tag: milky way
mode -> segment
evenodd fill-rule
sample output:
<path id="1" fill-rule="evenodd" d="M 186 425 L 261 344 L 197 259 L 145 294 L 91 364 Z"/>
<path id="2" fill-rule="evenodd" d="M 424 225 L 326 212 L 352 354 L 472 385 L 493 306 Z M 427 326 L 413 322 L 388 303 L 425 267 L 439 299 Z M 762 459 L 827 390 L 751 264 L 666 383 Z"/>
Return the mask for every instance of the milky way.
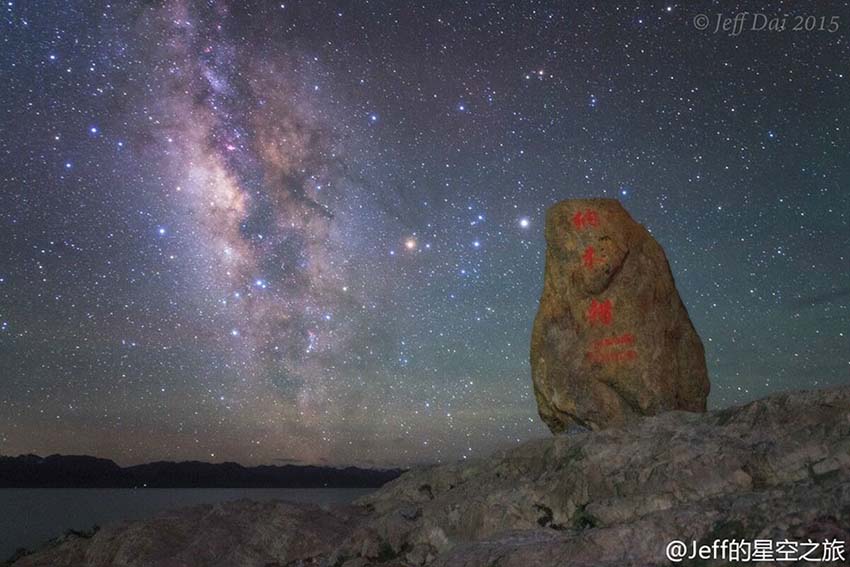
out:
<path id="1" fill-rule="evenodd" d="M 169 2 L 7 3 L 2 7 L 4 99 L 0 163 L 0 453 L 87 453 L 132 463 L 157 459 L 398 465 L 468 458 L 548 433 L 536 415 L 528 364 L 528 340 L 542 282 L 544 210 L 556 201 L 572 197 L 615 196 L 665 247 L 682 298 L 706 347 L 714 408 L 781 390 L 843 383 L 850 372 L 848 271 L 850 50 L 845 31 L 727 35 L 693 29 L 694 16 L 721 9 L 707 2 L 640 7 L 504 3 Z M 837 4 L 822 13 L 850 24 L 848 5 Z"/>
<path id="2" fill-rule="evenodd" d="M 282 424 L 295 419 L 299 426 L 314 429 L 347 417 L 350 381 L 359 377 L 357 335 L 372 334 L 370 316 L 360 312 L 380 285 L 374 279 L 366 286 L 351 265 L 363 262 L 353 246 L 365 228 L 357 219 L 357 209 L 375 206 L 356 181 L 346 174 L 347 153 L 329 110 L 309 95 L 318 88 L 297 79 L 316 64 L 293 48 L 257 57 L 255 45 L 233 42 L 228 8 L 223 2 L 206 11 L 178 2 L 162 10 L 144 14 L 143 27 L 153 26 L 163 38 L 151 52 L 148 64 L 170 68 L 160 86 L 164 93 L 158 110 L 169 119 L 151 130 L 154 136 L 165 136 L 175 147 L 168 152 L 167 169 L 180 189 L 173 204 L 185 209 L 179 217 L 185 231 L 194 239 L 192 254 L 201 261 L 184 276 L 196 275 L 203 283 L 202 301 L 211 302 L 215 317 L 227 331 L 216 341 L 237 370 L 223 386 L 225 403 L 233 399 L 256 420 Z M 308 439 L 295 450 L 310 460 L 325 456 L 312 450 Z M 388 319 L 380 322 L 384 332 L 393 327 Z"/>
<path id="3" fill-rule="evenodd" d="M 326 128 L 318 110 L 296 104 L 302 97 L 287 78 L 296 72 L 281 58 L 253 63 L 251 51 L 236 48 L 228 39 L 224 24 L 229 12 L 221 5 L 207 18 L 193 16 L 192 11 L 180 5 L 155 24 L 164 27 L 163 65 L 174 60 L 174 72 L 163 87 L 172 94 L 163 99 L 163 112 L 173 117 L 167 126 L 178 149 L 173 151 L 171 171 L 176 180 L 187 179 L 181 188 L 186 217 L 199 246 L 197 251 L 208 261 L 204 290 L 221 305 L 222 319 L 228 323 L 233 344 L 223 346 L 245 356 L 245 374 L 252 380 L 258 375 L 295 383 L 301 411 L 312 411 L 313 399 L 322 397 L 324 378 L 313 371 L 323 355 L 346 349 L 347 328 L 333 319 L 345 302 L 347 274 L 343 230 L 335 209 L 354 193 L 340 172 L 339 156 L 325 138 Z"/>

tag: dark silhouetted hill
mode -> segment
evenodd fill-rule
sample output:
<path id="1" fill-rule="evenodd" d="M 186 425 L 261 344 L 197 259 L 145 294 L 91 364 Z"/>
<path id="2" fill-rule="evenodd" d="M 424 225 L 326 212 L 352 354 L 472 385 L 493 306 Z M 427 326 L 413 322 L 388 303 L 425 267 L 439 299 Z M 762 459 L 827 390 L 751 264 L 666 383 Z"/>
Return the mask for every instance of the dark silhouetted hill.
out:
<path id="1" fill-rule="evenodd" d="M 126 488 L 139 487 L 162 488 L 305 488 L 336 487 L 341 488 L 378 487 L 399 476 L 403 471 L 399 469 L 363 469 L 355 467 L 340 468 L 294 465 L 245 467 L 231 462 L 217 464 L 194 461 L 182 462 L 156 462 L 122 468 L 110 460 L 87 456 L 57 455 L 42 457 L 35 455 L 22 455 L 17 457 L 0 456 L 0 488 L 50 487 L 75 488 Z"/>

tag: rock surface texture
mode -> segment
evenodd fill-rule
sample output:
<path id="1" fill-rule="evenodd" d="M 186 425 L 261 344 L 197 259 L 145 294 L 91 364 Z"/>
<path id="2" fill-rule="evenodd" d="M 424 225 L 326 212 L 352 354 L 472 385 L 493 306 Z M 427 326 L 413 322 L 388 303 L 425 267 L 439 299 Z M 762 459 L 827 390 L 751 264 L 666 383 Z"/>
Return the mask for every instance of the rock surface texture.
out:
<path id="1" fill-rule="evenodd" d="M 413 470 L 352 506 L 326 509 L 292 504 L 239 502 L 179 510 L 151 520 L 104 528 L 90 538 L 71 538 L 16 562 L 15 567 L 176 566 L 264 566 L 408 567 L 424 565 L 444 567 L 491 567 L 668 565 L 664 547 L 673 539 L 711 544 L 715 539 L 812 541 L 837 540 L 850 543 L 850 386 L 837 389 L 774 395 L 744 406 L 702 414 L 676 411 L 642 419 L 628 427 L 583 432 L 532 441 L 481 460 Z M 699 562 L 703 565 L 729 565 L 729 560 Z"/>
<path id="2" fill-rule="evenodd" d="M 705 411 L 709 385 L 703 346 L 680 299 L 663 249 L 643 226 L 634 221 L 618 201 L 611 199 L 562 200 L 547 211 L 545 230 L 547 246 L 544 286 L 531 338 L 531 364 L 534 389 L 541 417 L 555 434 L 575 425 L 596 429 L 628 423 L 638 417 L 675 409 L 699 412 Z"/>

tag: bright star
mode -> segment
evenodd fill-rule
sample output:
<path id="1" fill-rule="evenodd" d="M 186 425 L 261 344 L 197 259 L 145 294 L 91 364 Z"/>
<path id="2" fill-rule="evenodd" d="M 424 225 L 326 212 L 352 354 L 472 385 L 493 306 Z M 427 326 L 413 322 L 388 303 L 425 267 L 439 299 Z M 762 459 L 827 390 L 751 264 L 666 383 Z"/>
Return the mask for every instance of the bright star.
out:
<path id="1" fill-rule="evenodd" d="M 524 217 L 519 220 L 520 227 L 523 228 L 528 228 L 530 224 L 530 222 L 528 218 Z"/>

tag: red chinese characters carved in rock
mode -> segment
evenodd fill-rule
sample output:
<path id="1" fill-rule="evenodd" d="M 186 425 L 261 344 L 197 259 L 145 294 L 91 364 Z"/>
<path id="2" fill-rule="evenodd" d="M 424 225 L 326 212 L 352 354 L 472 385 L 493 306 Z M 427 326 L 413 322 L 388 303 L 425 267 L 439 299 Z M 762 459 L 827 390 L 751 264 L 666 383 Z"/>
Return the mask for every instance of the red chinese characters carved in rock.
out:
<path id="1" fill-rule="evenodd" d="M 600 363 L 607 362 L 617 362 L 637 359 L 637 351 L 628 347 L 625 351 L 617 348 L 623 346 L 627 347 L 635 344 L 636 340 L 633 334 L 627 333 L 622 335 L 595 340 L 592 345 L 592 350 L 586 352 L 587 358 L 594 362 Z"/>
<path id="2" fill-rule="evenodd" d="M 602 260 L 595 256 L 595 250 L 592 246 L 588 246 L 582 256 L 583 264 L 586 268 L 593 269 L 594 263 Z"/>
<path id="3" fill-rule="evenodd" d="M 589 307 L 586 313 L 586 317 L 588 324 L 593 325 L 597 323 L 604 325 L 610 325 L 613 321 L 613 306 L 611 300 L 607 299 L 603 301 L 597 301 L 596 299 L 592 299 Z"/>
<path id="4" fill-rule="evenodd" d="M 572 219 L 573 224 L 576 230 L 579 230 L 590 227 L 594 228 L 599 226 L 599 218 L 597 212 L 587 208 L 585 211 L 580 211 L 576 212 Z"/>
<path id="5" fill-rule="evenodd" d="M 598 349 L 611 346 L 626 345 L 633 345 L 636 339 L 632 333 L 626 333 L 622 335 L 604 338 L 594 341 L 593 347 Z"/>
<path id="6" fill-rule="evenodd" d="M 622 351 L 604 352 L 595 350 L 586 352 L 586 355 L 591 361 L 600 363 L 605 362 L 618 362 L 622 361 L 633 360 L 637 358 L 637 352 L 632 349 Z"/>
<path id="7" fill-rule="evenodd" d="M 592 362 L 603 363 L 633 360 L 637 358 L 637 352 L 632 348 L 627 348 L 635 344 L 635 337 L 630 333 L 605 338 L 594 341 L 590 350 L 585 353 Z M 607 326 L 612 325 L 614 318 L 613 304 L 610 298 L 600 301 L 593 298 L 586 312 L 586 322 L 592 326 L 598 325 Z M 572 218 L 572 222 L 576 230 L 599 227 L 599 218 L 597 212 L 591 209 L 576 212 Z M 594 246 L 587 246 L 581 258 L 583 266 L 588 269 L 593 269 L 595 265 L 605 261 L 605 259 L 597 256 Z"/>

